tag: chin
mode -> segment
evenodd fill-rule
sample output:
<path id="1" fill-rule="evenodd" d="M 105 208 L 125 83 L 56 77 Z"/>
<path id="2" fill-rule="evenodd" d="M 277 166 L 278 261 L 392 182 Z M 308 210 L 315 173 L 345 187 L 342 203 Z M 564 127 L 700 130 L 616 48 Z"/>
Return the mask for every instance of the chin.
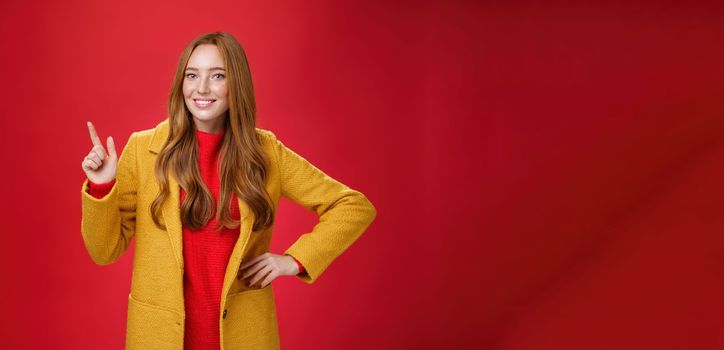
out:
<path id="1" fill-rule="evenodd" d="M 218 117 L 213 117 L 203 116 L 192 114 L 196 120 L 197 119 L 203 121 L 212 121 L 216 119 L 218 119 Z"/>

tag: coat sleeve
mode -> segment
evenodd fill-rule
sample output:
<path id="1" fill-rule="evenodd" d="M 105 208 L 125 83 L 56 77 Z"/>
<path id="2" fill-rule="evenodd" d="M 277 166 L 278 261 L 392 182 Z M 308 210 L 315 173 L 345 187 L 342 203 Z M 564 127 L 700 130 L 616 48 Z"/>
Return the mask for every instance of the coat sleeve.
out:
<path id="1" fill-rule="evenodd" d="M 86 248 L 93 261 L 99 265 L 107 265 L 116 261 L 128 248 L 135 231 L 137 185 L 136 136 L 135 131 L 130 137 L 120 156 L 116 176 L 116 180 L 109 193 L 101 198 L 96 198 L 87 192 L 89 183 L 87 177 L 83 182 L 81 191 L 82 211 L 81 233 Z"/>
<path id="2" fill-rule="evenodd" d="M 270 132 L 279 166 L 281 196 L 288 198 L 319 216 L 319 221 L 310 232 L 302 234 L 284 253 L 290 255 L 302 264 L 305 271 L 296 276 L 309 285 L 313 283 L 337 257 L 359 238 L 376 217 L 376 209 L 365 195 L 332 178 L 316 167 L 304 158 L 288 148 Z"/>

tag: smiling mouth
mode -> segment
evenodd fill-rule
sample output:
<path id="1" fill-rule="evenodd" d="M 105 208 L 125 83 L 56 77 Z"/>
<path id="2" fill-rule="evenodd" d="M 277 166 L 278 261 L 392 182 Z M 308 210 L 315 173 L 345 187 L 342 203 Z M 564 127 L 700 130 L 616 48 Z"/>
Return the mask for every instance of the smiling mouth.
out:
<path id="1" fill-rule="evenodd" d="M 194 102 L 198 107 L 202 108 L 210 106 L 212 103 L 216 101 L 217 100 L 211 99 L 193 99 Z"/>

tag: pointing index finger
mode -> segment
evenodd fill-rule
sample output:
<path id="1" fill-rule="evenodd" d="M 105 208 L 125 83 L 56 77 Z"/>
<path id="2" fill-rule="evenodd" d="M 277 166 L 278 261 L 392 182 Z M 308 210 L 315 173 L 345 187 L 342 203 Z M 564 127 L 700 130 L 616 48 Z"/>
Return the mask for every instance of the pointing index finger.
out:
<path id="1" fill-rule="evenodd" d="M 91 139 L 94 146 L 101 146 L 102 148 L 102 144 L 100 139 L 93 125 L 89 120 L 87 124 Z"/>

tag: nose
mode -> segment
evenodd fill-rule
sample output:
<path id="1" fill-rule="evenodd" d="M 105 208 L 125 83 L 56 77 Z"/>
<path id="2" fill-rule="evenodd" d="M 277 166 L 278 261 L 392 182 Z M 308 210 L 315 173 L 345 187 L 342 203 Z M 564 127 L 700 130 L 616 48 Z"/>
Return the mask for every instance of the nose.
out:
<path id="1" fill-rule="evenodd" d="M 208 81 L 205 79 L 201 79 L 200 84 L 199 82 L 198 90 L 199 94 L 205 94 L 209 92 L 209 85 Z"/>

